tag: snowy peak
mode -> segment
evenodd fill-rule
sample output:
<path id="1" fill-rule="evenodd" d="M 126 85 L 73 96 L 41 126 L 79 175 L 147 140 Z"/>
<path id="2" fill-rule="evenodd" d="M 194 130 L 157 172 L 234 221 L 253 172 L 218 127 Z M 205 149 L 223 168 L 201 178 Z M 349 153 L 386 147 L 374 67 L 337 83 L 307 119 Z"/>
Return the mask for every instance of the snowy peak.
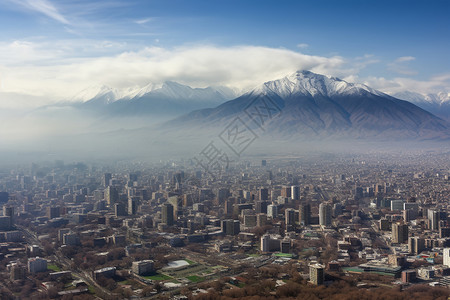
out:
<path id="1" fill-rule="evenodd" d="M 338 95 L 363 94 L 368 92 L 377 95 L 386 95 L 381 92 L 362 84 L 349 83 L 336 77 L 322 75 L 307 71 L 298 71 L 281 79 L 264 83 L 262 86 L 256 88 L 254 91 L 259 92 L 273 92 L 283 98 L 291 96 L 297 96 L 301 95 L 308 96 L 316 96 L 320 95 L 329 97 Z"/>
<path id="2" fill-rule="evenodd" d="M 72 102 L 77 102 L 73 105 L 82 109 L 86 109 L 92 112 L 100 112 L 104 115 L 109 114 L 116 116 L 133 116 L 154 115 L 159 117 L 172 115 L 173 116 L 180 115 L 187 112 L 200 109 L 214 107 L 234 98 L 238 95 L 230 89 L 222 87 L 193 88 L 176 82 L 168 81 L 161 84 L 150 83 L 143 87 L 133 87 L 122 89 L 115 89 L 104 85 L 98 86 L 94 86 L 82 91 L 72 98 Z"/>
<path id="3" fill-rule="evenodd" d="M 161 88 L 161 85 L 159 84 L 150 83 L 145 86 L 141 88 L 132 88 L 128 89 L 131 91 L 127 94 L 120 98 L 124 99 L 129 99 L 138 98 L 143 96 L 153 91 Z"/>
<path id="4" fill-rule="evenodd" d="M 87 88 L 81 91 L 77 94 L 73 96 L 71 100 L 83 102 L 85 102 L 98 98 L 106 98 L 112 100 L 116 99 L 115 98 L 115 94 L 112 88 L 109 87 L 105 85 L 95 85 Z"/>
<path id="5" fill-rule="evenodd" d="M 392 95 L 394 96 L 394 97 L 405 100 L 415 103 L 422 104 L 427 104 L 440 105 L 438 106 L 450 104 L 450 93 L 448 92 L 444 92 L 424 94 L 416 93 L 417 92 L 403 91 L 405 92 L 400 92 Z"/>
<path id="6" fill-rule="evenodd" d="M 438 92 L 440 93 L 428 94 L 424 96 L 425 100 L 432 103 L 436 103 L 440 105 L 449 104 L 450 102 L 450 93 L 446 92 Z"/>
<path id="7" fill-rule="evenodd" d="M 137 97 L 141 97 L 161 87 L 161 85 L 157 85 L 152 83 L 150 83 L 142 88 L 137 86 L 120 89 L 115 89 L 105 85 L 95 85 L 83 90 L 70 99 L 77 102 L 100 102 L 104 104 L 109 104 L 118 100 L 129 100 Z"/>
<path id="8" fill-rule="evenodd" d="M 436 94 L 428 94 L 428 97 L 433 100 L 440 103 L 440 104 L 449 103 L 450 101 L 450 92 L 440 92 Z"/>
<path id="9" fill-rule="evenodd" d="M 231 89 L 222 86 L 216 87 L 198 88 L 194 88 L 172 81 L 167 81 L 162 84 L 149 83 L 149 84 L 143 87 L 132 87 L 121 89 L 116 89 L 103 85 L 95 85 L 83 90 L 70 99 L 71 101 L 80 102 L 92 102 L 105 104 L 109 104 L 119 100 L 137 100 L 141 98 L 156 98 L 176 100 L 188 100 L 204 102 L 205 101 L 212 101 L 216 104 L 223 101 L 232 99 L 236 97 L 237 93 Z"/>
<path id="10" fill-rule="evenodd" d="M 393 96 L 400 99 L 408 101 L 428 111 L 445 120 L 450 121 L 450 92 L 442 92 L 431 94 L 423 94 L 407 91 L 396 93 Z"/>
<path id="11" fill-rule="evenodd" d="M 216 99 L 220 102 L 231 99 L 237 96 L 232 90 L 226 87 L 218 87 L 196 88 L 192 88 L 188 86 L 175 82 L 171 81 L 166 81 L 161 88 L 153 91 L 155 95 L 161 96 L 175 100 L 188 100 L 200 102 L 209 101 Z"/>
<path id="12" fill-rule="evenodd" d="M 426 102 L 425 97 L 424 95 L 415 92 L 405 91 L 403 92 L 399 92 L 392 95 L 392 96 L 397 98 L 399 99 L 406 100 L 411 102 L 416 103 Z"/>
<path id="13" fill-rule="evenodd" d="M 177 83 L 178 82 L 169 81 L 165 81 L 167 82 L 164 82 L 161 88 L 157 90 L 158 94 L 161 94 L 167 97 L 176 99 L 187 98 L 191 98 L 193 93 L 194 88 L 193 90 L 191 87 Z"/>

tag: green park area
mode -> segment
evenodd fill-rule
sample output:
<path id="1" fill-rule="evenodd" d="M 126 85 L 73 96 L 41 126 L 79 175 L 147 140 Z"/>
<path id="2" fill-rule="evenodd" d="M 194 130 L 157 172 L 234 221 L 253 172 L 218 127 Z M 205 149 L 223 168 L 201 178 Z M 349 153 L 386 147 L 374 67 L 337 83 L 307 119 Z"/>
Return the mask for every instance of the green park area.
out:
<path id="1" fill-rule="evenodd" d="M 54 264 L 48 264 L 47 267 L 48 270 L 53 270 L 51 271 L 58 272 L 62 270 L 57 266 Z"/>
<path id="2" fill-rule="evenodd" d="M 274 253 L 273 255 L 277 257 L 279 257 L 292 258 L 293 256 L 292 254 L 288 253 Z"/>
<path id="3" fill-rule="evenodd" d="M 185 277 L 192 282 L 196 283 L 199 282 L 204 281 L 205 279 L 205 278 L 200 276 L 194 275 L 190 276 Z"/>
<path id="4" fill-rule="evenodd" d="M 162 281 L 172 279 L 172 277 L 162 274 L 158 273 L 157 274 L 149 276 L 143 276 L 143 278 L 152 280 L 157 281 Z"/>

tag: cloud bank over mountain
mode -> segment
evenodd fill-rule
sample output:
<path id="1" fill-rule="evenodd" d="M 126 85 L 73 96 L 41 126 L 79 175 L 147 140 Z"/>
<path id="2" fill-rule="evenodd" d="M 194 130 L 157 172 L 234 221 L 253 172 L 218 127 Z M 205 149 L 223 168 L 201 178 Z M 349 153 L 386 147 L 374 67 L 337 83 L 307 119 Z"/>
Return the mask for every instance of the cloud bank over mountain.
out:
<path id="1" fill-rule="evenodd" d="M 378 63 L 377 59 L 369 55 L 357 58 L 347 58 L 337 55 L 328 56 L 310 55 L 288 49 L 252 46 L 243 46 L 223 47 L 211 45 L 193 45 L 170 48 L 152 46 L 128 51 L 124 49 L 130 45 L 111 44 L 105 41 L 96 41 L 90 46 L 94 49 L 86 49 L 85 41 L 79 44 L 72 42 L 66 45 L 62 42 L 54 44 L 35 42 L 15 41 L 11 43 L 1 43 L 0 48 L 0 107 L 13 104 L 11 98 L 13 93 L 17 99 L 20 94 L 23 99 L 29 99 L 29 106 L 37 106 L 29 96 L 45 98 L 47 104 L 70 99 L 78 92 L 93 84 L 104 85 L 119 89 L 143 87 L 150 82 L 160 84 L 166 81 L 174 81 L 194 87 L 203 87 L 221 85 L 246 91 L 263 82 L 276 79 L 300 69 L 307 69 L 317 73 L 335 76 L 351 81 L 364 83 L 386 92 L 415 91 L 419 88 L 424 92 L 431 90 L 441 90 L 450 85 L 450 76 L 443 75 L 431 78 L 427 82 L 407 78 L 361 77 L 357 75 L 369 65 Z M 109 48 L 115 48 L 111 53 Z"/>

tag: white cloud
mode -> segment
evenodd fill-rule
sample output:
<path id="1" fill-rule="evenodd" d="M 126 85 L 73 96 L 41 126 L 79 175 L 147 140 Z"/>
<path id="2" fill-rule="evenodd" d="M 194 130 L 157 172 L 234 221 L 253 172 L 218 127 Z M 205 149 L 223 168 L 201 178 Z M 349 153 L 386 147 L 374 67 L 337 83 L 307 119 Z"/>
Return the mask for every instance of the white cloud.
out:
<path id="1" fill-rule="evenodd" d="M 220 47 L 209 45 L 200 45 L 166 48 L 153 46 L 141 48 L 123 43 L 104 41 L 93 41 L 79 40 L 48 43 L 17 41 L 7 44 L 0 44 L 0 74 L 3 95 L 11 93 L 36 96 L 51 102 L 68 99 L 85 88 L 97 84 L 103 84 L 116 88 L 122 88 L 146 85 L 151 82 L 160 83 L 169 80 L 175 81 L 195 87 L 203 87 L 213 85 L 225 85 L 244 90 L 250 89 L 266 81 L 277 79 L 299 70 L 305 69 L 318 73 L 340 77 L 350 82 L 361 82 L 386 92 L 408 90 L 424 92 L 441 89 L 447 89 L 450 85 L 450 74 L 443 74 L 425 81 L 417 81 L 402 77 L 388 79 L 381 77 L 360 78 L 358 73 L 369 65 L 379 63 L 377 58 L 369 54 L 354 58 L 345 58 L 338 56 L 329 57 L 310 55 L 285 49 L 251 46 Z M 133 48 L 138 50 L 132 51 L 125 51 Z"/>
<path id="2" fill-rule="evenodd" d="M 250 46 L 222 47 L 203 45 L 170 49 L 159 47 L 149 47 L 136 51 L 123 52 L 117 55 L 109 55 L 98 57 L 65 59 L 67 55 L 62 48 L 58 47 L 51 52 L 47 52 L 38 45 L 31 43 L 28 54 L 23 56 L 27 59 L 27 65 L 20 60 L 15 65 L 3 60 L 4 66 L 0 70 L 4 79 L 4 89 L 8 92 L 20 93 L 61 99 L 68 98 L 80 90 L 95 83 L 104 84 L 114 87 L 124 87 L 147 84 L 151 82 L 159 83 L 170 79 L 194 86 L 227 85 L 244 89 L 249 89 L 265 81 L 275 79 L 300 69 L 306 69 L 321 73 L 336 75 L 346 74 L 344 68 L 345 60 L 340 57 L 326 57 L 307 55 L 289 50 Z M 53 55 L 56 64 L 50 64 L 42 65 L 41 58 Z M 98 42 L 98 45 L 108 48 L 109 43 Z M 35 64 L 30 63 L 34 58 Z M 46 51 L 50 48 L 47 44 Z"/>
<path id="3" fill-rule="evenodd" d="M 147 19 L 142 19 L 134 21 L 136 24 L 142 25 L 147 23 L 153 20 L 153 18 L 145 18 Z"/>
<path id="4" fill-rule="evenodd" d="M 355 78 L 359 81 L 364 83 L 369 86 L 382 91 L 389 94 L 405 91 L 411 91 L 423 94 L 431 93 L 435 93 L 450 90 L 450 73 L 449 73 L 431 77 L 427 80 L 422 80 L 422 81 L 404 77 L 397 77 L 389 79 L 382 77 L 370 77 L 358 80 L 358 78 Z"/>
<path id="5" fill-rule="evenodd" d="M 67 19 L 50 1 L 46 0 L 27 0 L 23 1 L 17 0 L 10 0 L 10 1 L 27 9 L 43 14 L 48 17 L 61 23 L 67 25 L 71 24 Z"/>
<path id="6" fill-rule="evenodd" d="M 415 57 L 409 56 L 402 56 L 404 57 L 400 57 L 395 60 L 395 62 L 403 62 L 412 61 L 416 59 Z"/>
<path id="7" fill-rule="evenodd" d="M 304 43 L 301 43 L 297 44 L 297 47 L 301 49 L 304 49 L 309 47 L 309 44 Z"/>
<path id="8" fill-rule="evenodd" d="M 398 58 L 394 61 L 388 64 L 388 69 L 391 71 L 404 75 L 415 75 L 419 72 L 412 70 L 409 66 L 409 62 L 413 61 L 417 58 L 410 56 L 404 56 Z"/>

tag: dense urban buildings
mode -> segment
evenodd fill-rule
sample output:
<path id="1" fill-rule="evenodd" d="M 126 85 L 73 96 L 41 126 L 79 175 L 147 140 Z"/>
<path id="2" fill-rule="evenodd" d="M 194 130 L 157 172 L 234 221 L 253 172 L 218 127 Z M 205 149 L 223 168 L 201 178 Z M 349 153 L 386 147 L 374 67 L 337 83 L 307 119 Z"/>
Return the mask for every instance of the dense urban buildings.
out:
<path id="1" fill-rule="evenodd" d="M 257 276 L 273 282 L 272 293 L 281 293 L 285 284 L 291 288 L 296 284 L 331 287 L 336 284 L 354 280 L 371 286 L 374 291 L 389 285 L 401 285 L 404 294 L 417 284 L 427 284 L 431 290 L 450 285 L 450 228 L 448 210 L 450 191 L 450 167 L 446 156 L 418 156 L 412 160 L 380 155 L 347 155 L 337 158 L 317 157 L 315 161 L 308 159 L 267 159 L 265 163 L 249 161 L 237 163 L 225 172 L 211 174 L 189 162 L 169 162 L 158 164 L 129 163 L 113 166 L 108 165 L 49 163 L 1 170 L 0 189 L 7 198 L 3 203 L 0 218 L 0 258 L 6 267 L 0 270 L 0 274 L 8 283 L 1 286 L 6 291 L 20 285 L 30 286 L 20 292 L 23 298 L 51 293 L 62 297 L 68 293 L 88 295 L 89 289 L 99 297 L 167 296 L 181 289 L 186 296 L 194 297 L 197 289 L 204 286 L 217 285 L 215 293 L 226 294 L 229 287 L 244 289 Z M 43 281 L 47 287 L 42 291 L 35 283 Z M 71 285 L 83 285 L 73 289 L 67 288 Z M 375 273 L 379 281 L 372 280 Z"/>

